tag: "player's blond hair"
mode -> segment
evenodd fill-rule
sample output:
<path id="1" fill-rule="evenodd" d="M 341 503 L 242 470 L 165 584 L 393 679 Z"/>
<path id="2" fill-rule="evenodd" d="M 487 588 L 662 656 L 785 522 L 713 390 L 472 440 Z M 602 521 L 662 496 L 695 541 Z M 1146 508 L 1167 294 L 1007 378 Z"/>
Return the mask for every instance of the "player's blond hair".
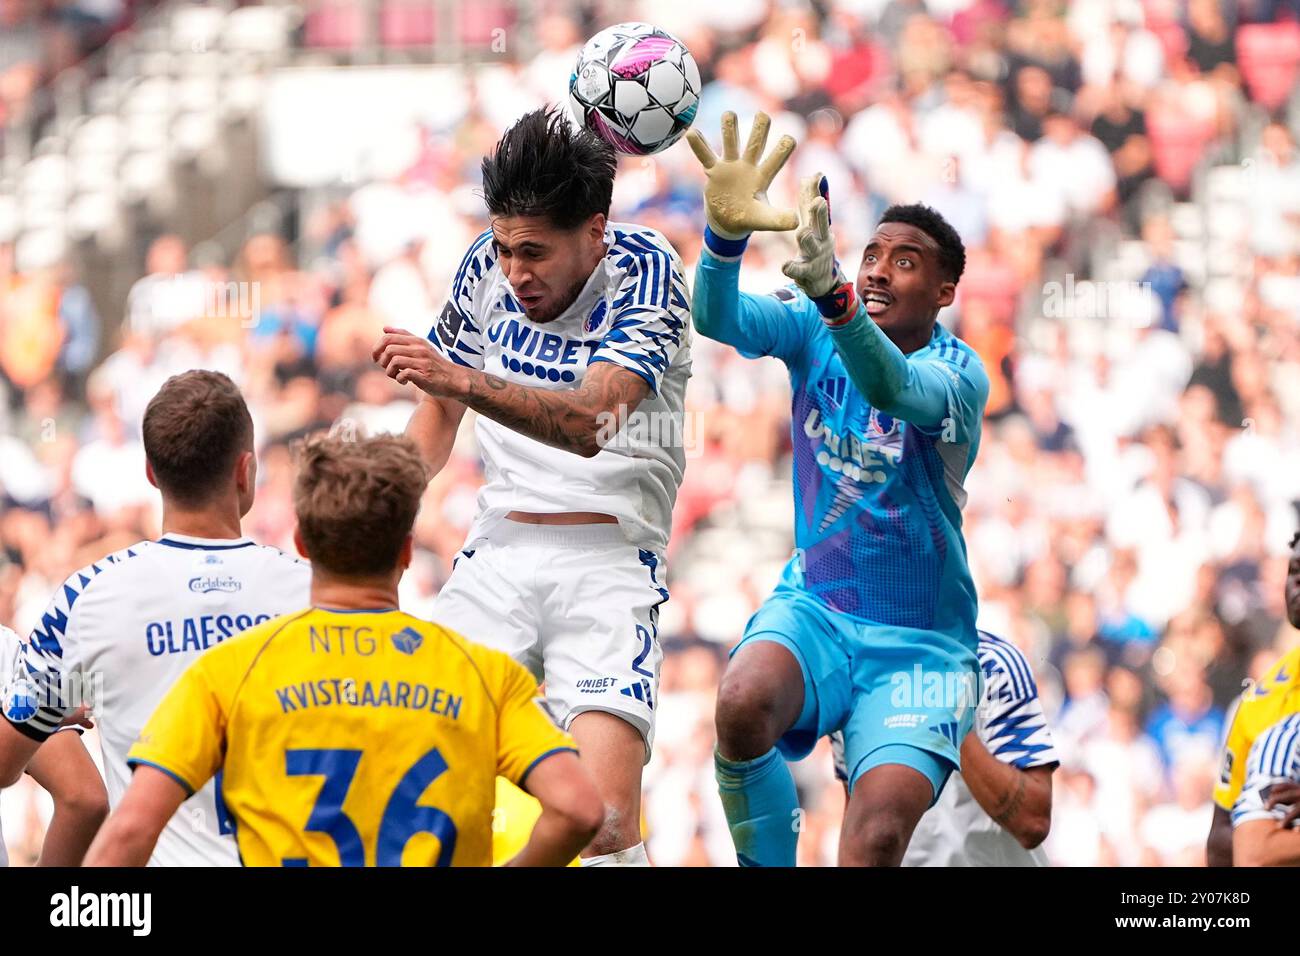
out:
<path id="1" fill-rule="evenodd" d="M 414 442 L 404 437 L 384 435 L 352 441 L 321 435 L 304 440 L 297 448 L 298 470 L 292 497 L 302 540 L 313 566 L 342 577 L 375 576 L 394 570 L 405 538 L 410 533 L 429 477 Z"/>

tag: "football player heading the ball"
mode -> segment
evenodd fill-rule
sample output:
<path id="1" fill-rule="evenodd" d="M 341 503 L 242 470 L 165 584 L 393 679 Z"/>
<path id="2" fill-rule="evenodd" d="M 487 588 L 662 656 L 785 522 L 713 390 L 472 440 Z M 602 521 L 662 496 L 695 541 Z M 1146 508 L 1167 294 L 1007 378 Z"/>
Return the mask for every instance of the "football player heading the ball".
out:
<path id="1" fill-rule="evenodd" d="M 718 698 L 716 771 L 724 807 L 741 865 L 795 865 L 797 835 L 796 788 L 783 758 L 802 759 L 821 736 L 843 729 L 850 794 L 840 842 L 841 865 L 898 865 L 914 828 L 959 763 L 959 745 L 971 728 L 978 700 L 976 597 L 961 533 L 962 483 L 976 456 L 988 383 L 978 355 L 935 321 L 939 310 L 951 303 L 966 260 L 962 241 L 940 214 L 922 205 L 888 208 L 863 252 L 856 281 L 845 278 L 835 257 L 827 185 L 819 174 L 802 183 L 798 214 L 769 207 L 765 192 L 795 145 L 788 136 L 763 160 L 770 120 L 758 113 L 742 155 L 734 113 L 723 115 L 721 161 L 694 129 L 687 136 L 707 175 L 705 248 L 697 269 L 692 314 L 699 333 L 736 347 L 744 357 L 775 356 L 788 365 L 794 390 L 792 428 L 797 548 L 776 589 L 750 621 L 724 675 Z M 740 262 L 751 231 L 796 228 L 799 256 L 783 266 L 794 285 L 767 296 L 738 292 Z M 897 695 L 900 682 L 918 675 L 944 691 Z"/>
<path id="2" fill-rule="evenodd" d="M 482 162 L 483 190 L 491 227 L 474 240 L 452 280 L 445 308 L 426 338 L 387 328 L 372 356 L 391 377 L 425 392 L 407 428 L 432 475 L 447 463 L 461 418 L 472 407 L 486 476 L 476 517 L 449 579 L 434 603 L 432 619 L 513 656 L 545 683 L 548 705 L 573 736 L 611 814 L 583 857 L 587 865 L 646 865 L 639 824 L 641 773 L 652 746 L 661 654 L 657 637 L 658 606 L 669 599 L 664 561 L 674 500 L 686 465 L 680 430 L 661 425 L 681 421 L 690 366 L 688 285 L 681 260 L 662 234 L 639 225 L 607 222 L 615 171 L 614 149 L 552 109 L 522 116 Z"/>

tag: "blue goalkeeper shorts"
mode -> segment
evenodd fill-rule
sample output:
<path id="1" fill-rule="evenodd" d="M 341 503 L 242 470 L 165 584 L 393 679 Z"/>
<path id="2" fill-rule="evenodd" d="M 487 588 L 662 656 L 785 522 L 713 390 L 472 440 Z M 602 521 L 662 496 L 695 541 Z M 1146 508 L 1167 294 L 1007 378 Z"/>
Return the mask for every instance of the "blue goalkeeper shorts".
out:
<path id="1" fill-rule="evenodd" d="M 850 789 L 867 770 L 886 763 L 902 764 L 916 769 L 930 780 L 936 801 L 951 771 L 960 769 L 959 744 L 972 727 L 982 688 L 976 652 L 977 636 L 972 630 L 969 643 L 936 631 L 880 625 L 828 609 L 812 597 L 794 588 L 778 588 L 749 620 L 743 638 L 731 654 L 753 641 L 772 641 L 789 649 L 801 666 L 804 684 L 804 704 L 798 720 L 776 745 L 785 758 L 796 761 L 809 755 L 820 737 L 843 730 Z"/>

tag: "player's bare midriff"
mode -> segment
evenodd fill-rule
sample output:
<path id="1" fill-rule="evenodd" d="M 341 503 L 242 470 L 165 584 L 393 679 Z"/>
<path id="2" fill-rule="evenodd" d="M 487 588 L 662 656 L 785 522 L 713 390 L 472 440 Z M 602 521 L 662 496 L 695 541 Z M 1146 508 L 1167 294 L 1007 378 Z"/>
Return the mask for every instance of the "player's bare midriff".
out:
<path id="1" fill-rule="evenodd" d="M 505 515 L 506 519 L 521 523 L 541 525 L 572 525 L 617 523 L 617 518 L 608 514 L 583 512 L 539 513 L 512 511 Z"/>

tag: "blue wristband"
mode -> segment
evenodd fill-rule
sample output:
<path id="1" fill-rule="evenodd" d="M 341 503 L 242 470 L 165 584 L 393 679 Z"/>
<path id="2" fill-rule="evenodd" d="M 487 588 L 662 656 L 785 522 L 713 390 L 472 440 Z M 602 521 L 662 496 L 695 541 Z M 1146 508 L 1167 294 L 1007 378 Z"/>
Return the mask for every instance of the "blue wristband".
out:
<path id="1" fill-rule="evenodd" d="M 739 258 L 743 253 L 749 240 L 748 235 L 738 239 L 723 238 L 706 225 L 704 236 L 704 245 L 711 253 L 720 258 L 731 259 Z"/>

